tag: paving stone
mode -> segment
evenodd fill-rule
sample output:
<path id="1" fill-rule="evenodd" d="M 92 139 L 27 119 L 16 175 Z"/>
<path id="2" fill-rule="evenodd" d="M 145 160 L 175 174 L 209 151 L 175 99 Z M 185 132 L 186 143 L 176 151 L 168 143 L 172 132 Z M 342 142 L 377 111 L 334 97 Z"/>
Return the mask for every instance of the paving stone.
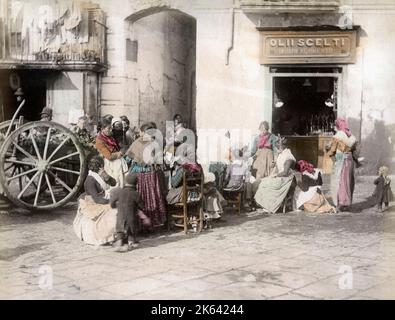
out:
<path id="1" fill-rule="evenodd" d="M 300 295 L 290 292 L 284 295 L 281 295 L 274 298 L 272 299 L 275 300 L 315 300 L 312 298 Z"/>
<path id="2" fill-rule="evenodd" d="M 239 216 L 231 213 L 225 214 L 228 222 L 214 225 L 213 229 L 197 235 L 178 233 L 158 233 L 140 237 L 141 243 L 139 249 L 123 254 L 115 253 L 111 246 L 89 247 L 75 237 L 72 227 L 76 209 L 62 208 L 48 216 L 29 214 L 18 214 L 0 215 L 0 299 L 7 299 L 218 299 L 222 300 L 237 299 L 394 299 L 395 275 L 395 210 L 389 211 L 380 217 L 369 208 L 360 213 L 343 213 L 335 215 L 313 215 L 300 212 L 272 215 L 255 212 Z M 51 267 L 54 282 L 52 290 L 43 290 L 38 286 L 40 279 L 40 267 Z M 343 275 L 340 270 L 351 266 L 353 275 L 353 290 L 339 289 L 339 278 Z M 364 200 L 366 186 L 361 181 L 357 182 L 355 202 Z M 367 177 L 364 181 L 371 185 L 373 177 Z"/>
<path id="3" fill-rule="evenodd" d="M 289 288 L 280 286 L 268 283 L 262 282 L 253 282 L 255 283 L 247 282 L 237 282 L 227 285 L 218 287 L 214 290 L 223 290 L 228 293 L 223 297 L 226 299 L 250 299 L 257 300 L 276 297 L 277 296 L 281 296 L 292 290 Z"/>
<path id="4" fill-rule="evenodd" d="M 191 291 L 206 291 L 212 289 L 216 287 L 219 287 L 219 285 L 211 282 L 209 282 L 204 279 L 200 278 L 201 279 L 193 279 L 179 282 L 171 283 L 173 284 L 167 286 L 168 289 L 179 289 L 182 291 L 186 290 Z"/>
<path id="5" fill-rule="evenodd" d="M 170 282 L 172 283 L 177 282 L 181 282 L 186 280 L 190 280 L 199 278 L 203 278 L 206 280 L 208 276 L 212 274 L 210 271 L 196 268 L 191 268 L 185 267 L 185 270 L 171 270 L 167 272 L 161 272 L 151 276 L 152 278 Z"/>
<path id="6" fill-rule="evenodd" d="M 318 281 L 314 283 L 293 291 L 293 293 L 312 298 L 317 299 L 336 299 L 334 300 L 342 299 L 346 299 L 351 296 L 356 294 L 359 291 L 355 289 L 340 289 L 337 282 L 334 283 L 330 281 Z"/>
<path id="7" fill-rule="evenodd" d="M 170 284 L 167 282 L 162 280 L 154 279 L 146 277 L 147 278 L 140 278 L 119 283 L 112 285 L 103 287 L 102 290 L 109 293 L 117 296 L 121 296 L 126 297 L 131 296 L 135 294 L 146 292 L 161 287 L 167 286 Z"/>
<path id="8" fill-rule="evenodd" d="M 373 287 L 369 289 L 362 292 L 361 293 L 363 296 L 371 299 L 390 300 L 394 300 L 395 298 L 395 281 L 389 281 Z"/>

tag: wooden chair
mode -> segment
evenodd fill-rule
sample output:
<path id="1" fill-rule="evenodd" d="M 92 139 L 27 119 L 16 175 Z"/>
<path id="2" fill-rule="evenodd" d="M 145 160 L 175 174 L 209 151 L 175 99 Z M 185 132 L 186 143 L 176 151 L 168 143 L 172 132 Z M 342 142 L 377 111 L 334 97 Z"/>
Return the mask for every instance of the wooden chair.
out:
<path id="1" fill-rule="evenodd" d="M 235 190 L 224 188 L 222 191 L 223 196 L 227 201 L 228 205 L 235 205 L 236 210 L 239 216 L 241 212 L 242 202 L 244 191 L 244 182 L 243 184 L 240 188 Z"/>
<path id="2" fill-rule="evenodd" d="M 168 217 L 168 229 L 171 225 L 183 228 L 186 235 L 189 229 L 193 224 L 197 224 L 197 232 L 201 232 L 203 228 L 203 188 L 204 178 L 202 172 L 192 173 L 184 172 L 183 176 L 182 189 L 181 201 L 177 203 L 173 204 L 168 207 L 169 216 Z M 194 192 L 199 196 L 192 200 L 189 197 Z M 196 220 L 191 220 L 192 216 L 196 218 Z M 173 224 L 171 220 L 175 220 Z"/>

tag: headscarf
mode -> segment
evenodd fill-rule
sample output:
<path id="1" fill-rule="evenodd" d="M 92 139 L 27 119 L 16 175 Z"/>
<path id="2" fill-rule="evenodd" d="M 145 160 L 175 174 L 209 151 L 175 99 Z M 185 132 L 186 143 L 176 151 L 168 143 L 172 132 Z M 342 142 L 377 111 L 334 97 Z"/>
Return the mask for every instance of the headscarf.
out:
<path id="1" fill-rule="evenodd" d="M 304 173 L 302 172 L 306 171 L 311 174 L 314 173 L 315 170 L 313 165 L 310 163 L 304 160 L 299 160 L 297 163 L 296 167 L 299 172 Z"/>
<path id="2" fill-rule="evenodd" d="M 122 123 L 122 119 L 119 117 L 114 117 L 113 119 L 112 117 L 111 124 L 113 127 L 114 125 L 114 124 L 118 122 Z"/>
<path id="3" fill-rule="evenodd" d="M 259 126 L 259 130 L 260 129 L 263 127 L 265 127 L 266 130 L 269 131 L 269 123 L 266 121 L 262 121 Z"/>
<path id="4" fill-rule="evenodd" d="M 200 172 L 202 169 L 200 165 L 196 163 L 192 162 L 187 162 L 181 165 L 186 171 L 194 173 L 195 172 Z"/>
<path id="5" fill-rule="evenodd" d="M 349 131 L 348 125 L 346 120 L 342 118 L 337 118 L 335 122 L 336 127 L 337 129 L 343 131 L 349 138 L 352 134 L 350 130 Z"/>

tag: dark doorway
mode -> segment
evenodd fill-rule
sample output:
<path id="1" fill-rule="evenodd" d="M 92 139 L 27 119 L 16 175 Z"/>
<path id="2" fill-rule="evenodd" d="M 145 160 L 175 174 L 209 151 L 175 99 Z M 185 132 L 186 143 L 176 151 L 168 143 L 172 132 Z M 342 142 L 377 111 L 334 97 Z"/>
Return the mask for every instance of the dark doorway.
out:
<path id="1" fill-rule="evenodd" d="M 26 101 L 20 113 L 25 119 L 25 121 L 31 121 L 40 120 L 40 113 L 42 109 L 46 104 L 46 96 L 47 86 L 46 81 L 50 72 L 45 71 L 31 70 L 17 70 L 19 71 L 12 71 L 17 74 L 20 80 L 20 86 L 23 92 L 23 97 Z M 16 101 L 15 88 L 11 88 L 9 79 L 11 72 L 5 70 L 0 73 L 0 88 L 2 99 L 2 119 L 3 121 L 11 119 L 20 104 Z"/>
<path id="2" fill-rule="evenodd" d="M 336 118 L 337 94 L 337 78 L 333 77 L 273 77 L 273 125 L 272 132 L 276 134 L 287 135 L 304 135 L 324 133 L 332 131 L 334 122 Z"/>

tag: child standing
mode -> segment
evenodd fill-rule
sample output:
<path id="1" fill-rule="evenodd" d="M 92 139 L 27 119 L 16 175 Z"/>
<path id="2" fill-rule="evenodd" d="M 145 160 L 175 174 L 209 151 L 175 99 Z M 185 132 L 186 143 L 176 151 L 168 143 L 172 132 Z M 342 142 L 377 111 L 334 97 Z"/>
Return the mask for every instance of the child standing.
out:
<path id="1" fill-rule="evenodd" d="M 136 189 L 137 181 L 137 175 L 130 173 L 125 178 L 125 185 L 123 189 L 119 187 L 111 192 L 110 199 L 110 204 L 112 208 L 118 208 L 118 212 L 116 222 L 115 234 L 116 241 L 115 243 L 116 251 L 125 251 L 123 247 L 123 242 L 126 234 L 128 242 L 128 248 L 129 250 L 137 246 L 137 241 L 136 237 L 137 235 L 136 220 L 139 209 L 144 210 L 144 204 L 139 194 Z"/>
<path id="2" fill-rule="evenodd" d="M 389 202 L 393 201 L 393 196 L 392 191 L 390 185 L 391 181 L 388 175 L 389 171 L 388 167 L 384 166 L 383 166 L 379 168 L 379 173 L 378 171 L 379 177 L 375 179 L 374 183 L 376 187 L 374 194 L 375 204 L 377 205 L 377 209 L 378 213 L 383 211 L 382 205 L 384 202 L 385 206 L 385 210 L 389 207 Z"/>

